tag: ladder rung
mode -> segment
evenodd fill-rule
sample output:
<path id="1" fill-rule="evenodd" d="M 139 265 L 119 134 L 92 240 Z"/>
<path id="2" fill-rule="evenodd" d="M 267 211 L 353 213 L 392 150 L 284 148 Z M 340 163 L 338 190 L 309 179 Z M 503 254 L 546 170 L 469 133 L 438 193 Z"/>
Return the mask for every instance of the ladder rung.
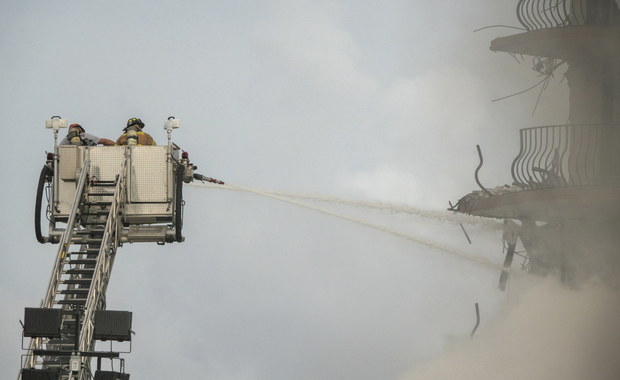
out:
<path id="1" fill-rule="evenodd" d="M 96 258 L 92 258 L 90 259 L 71 259 L 69 262 L 69 264 L 96 264 L 97 260 Z"/>
<path id="2" fill-rule="evenodd" d="M 63 273 L 68 274 L 91 274 L 94 272 L 94 268 L 78 268 L 74 269 L 70 269 L 63 271 Z"/>
<path id="3" fill-rule="evenodd" d="M 89 229 L 87 230 L 82 230 L 74 232 L 74 236 L 82 236 L 95 235 L 95 234 L 99 235 L 104 233 L 105 232 L 104 229 Z"/>
<path id="4" fill-rule="evenodd" d="M 55 301 L 56 304 L 67 305 L 65 304 L 72 305 L 82 305 L 86 303 L 86 299 L 81 299 L 75 298 L 77 299 L 59 300 Z"/>
<path id="5" fill-rule="evenodd" d="M 98 224 L 91 225 L 82 230 L 75 231 L 74 233 L 80 233 L 85 234 L 95 232 L 101 232 L 105 231 L 105 224 L 100 222 L 96 223 Z"/>
<path id="6" fill-rule="evenodd" d="M 74 342 L 68 341 L 69 340 L 57 339 L 52 339 L 46 344 L 51 345 L 74 345 Z"/>
<path id="7" fill-rule="evenodd" d="M 61 280 L 60 282 L 63 284 L 83 284 L 88 285 L 92 282 L 92 278 L 90 279 L 71 279 Z"/>
<path id="8" fill-rule="evenodd" d="M 100 244 L 102 239 L 100 238 L 84 238 L 80 240 L 81 245 L 82 244 L 91 244 L 98 243 Z"/>
<path id="9" fill-rule="evenodd" d="M 74 264 L 82 263 L 77 261 L 78 260 L 96 260 L 97 255 L 99 251 L 99 248 L 96 249 L 89 253 L 85 252 L 73 252 L 67 253 L 67 256 L 71 255 L 75 255 L 73 257 L 79 256 L 80 254 L 86 256 L 83 258 L 78 259 L 76 258 L 72 258 L 69 263 Z"/>
<path id="10" fill-rule="evenodd" d="M 77 254 L 94 254 L 98 253 L 99 249 L 98 247 L 88 247 L 80 251 L 74 251 L 70 253 Z M 83 244 L 78 242 L 79 243 L 74 243 L 72 244 L 78 245 Z"/>
<path id="11" fill-rule="evenodd" d="M 84 288 L 82 289 L 65 289 L 60 291 L 61 294 L 88 294 L 89 290 L 88 288 Z"/>
<path id="12" fill-rule="evenodd" d="M 66 341 L 65 342 L 49 343 L 48 344 L 48 348 L 49 350 L 49 346 L 54 346 L 56 350 L 65 350 L 69 347 L 73 347 L 75 344 L 74 342 Z"/>
<path id="13" fill-rule="evenodd" d="M 87 230 L 77 231 L 73 233 L 73 236 L 86 237 L 90 235 L 96 236 L 98 235 L 102 235 L 105 231 L 105 229 L 99 229 L 95 228 L 95 229 L 90 228 Z"/>

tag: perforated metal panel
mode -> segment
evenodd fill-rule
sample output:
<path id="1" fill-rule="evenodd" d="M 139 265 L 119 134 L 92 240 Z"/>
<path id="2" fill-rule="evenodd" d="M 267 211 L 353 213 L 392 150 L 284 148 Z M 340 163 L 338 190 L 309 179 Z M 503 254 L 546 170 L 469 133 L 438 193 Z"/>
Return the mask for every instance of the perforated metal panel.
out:
<path id="1" fill-rule="evenodd" d="M 167 146 L 141 146 L 139 147 L 132 147 L 130 169 L 130 202 L 167 202 L 169 198 L 168 189 L 168 173 Z"/>
<path id="2" fill-rule="evenodd" d="M 90 175 L 91 179 L 97 179 L 103 181 L 113 181 L 119 173 L 124 156 L 124 148 L 120 146 L 109 147 L 107 146 L 102 146 L 100 147 L 95 147 L 89 148 L 90 166 Z"/>
<path id="3" fill-rule="evenodd" d="M 129 226 L 129 230 L 127 236 L 128 241 L 132 242 L 143 241 L 164 241 L 166 236 L 167 230 L 167 226 L 143 226 L 133 225 Z"/>
<path id="4" fill-rule="evenodd" d="M 66 217 L 69 213 L 71 209 L 74 195 L 76 187 L 76 183 L 72 181 L 69 182 L 62 180 L 58 181 L 58 194 L 56 194 L 57 206 L 54 210 L 54 214 L 58 216 L 62 215 Z"/>
<path id="5" fill-rule="evenodd" d="M 58 146 L 58 170 L 57 172 L 58 178 L 54 178 L 57 190 L 54 195 L 54 199 L 56 206 L 53 211 L 55 216 L 66 217 L 69 213 L 71 209 L 76 187 L 76 180 L 81 170 L 81 165 L 84 159 L 84 147 L 68 145 L 70 146 Z"/>
<path id="6" fill-rule="evenodd" d="M 127 201 L 125 205 L 124 223 L 167 223 L 172 221 L 173 215 L 173 163 L 169 161 L 168 146 L 139 146 L 135 147 L 117 146 L 112 147 L 108 146 L 85 147 L 79 146 L 60 146 L 58 150 L 59 158 L 58 164 L 60 173 L 55 179 L 55 191 L 54 195 L 55 205 L 53 212 L 54 217 L 62 219 L 67 217 L 71 210 L 76 188 L 75 178 L 79 174 L 81 164 L 87 156 L 90 160 L 89 181 L 114 181 L 119 173 L 124 157 L 128 154 Z M 109 201 L 110 196 L 97 196 L 96 193 L 108 193 L 114 189 L 110 187 L 100 187 L 94 186 L 89 189 L 90 195 L 89 201 Z"/>
<path id="7" fill-rule="evenodd" d="M 126 205 L 126 214 L 130 216 L 149 215 L 147 216 L 156 215 L 172 215 L 172 210 L 171 206 L 167 203 L 132 203 Z"/>
<path id="8" fill-rule="evenodd" d="M 80 168 L 83 161 L 82 154 L 82 150 L 77 146 L 59 146 L 59 172 L 58 174 L 61 180 L 66 181 L 76 181 L 78 170 Z"/>

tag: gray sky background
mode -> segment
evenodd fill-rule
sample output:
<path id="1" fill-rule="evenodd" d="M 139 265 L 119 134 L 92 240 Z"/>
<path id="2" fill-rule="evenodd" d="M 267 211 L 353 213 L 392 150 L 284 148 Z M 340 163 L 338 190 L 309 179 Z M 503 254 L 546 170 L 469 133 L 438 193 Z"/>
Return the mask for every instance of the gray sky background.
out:
<path id="1" fill-rule="evenodd" d="M 164 120 L 171 114 L 182 120 L 173 140 L 188 152 L 201 173 L 241 186 L 391 202 L 440 211 L 476 187 L 472 173 L 479 162 L 474 145 L 480 144 L 486 160 L 480 178 L 489 187 L 511 182 L 509 167 L 518 150 L 518 128 L 565 122 L 565 112 L 531 115 L 537 92 L 492 104 L 491 100 L 527 88 L 538 80 L 528 61 L 519 65 L 511 56 L 489 52 L 490 39 L 515 30 L 496 28 L 473 33 L 475 29 L 496 24 L 517 25 L 514 1 L 225 1 L 8 1 L 0 2 L 0 46 L 4 52 L 0 67 L 0 107 L 7 154 L 0 170 L 5 182 L 0 194 L 5 203 L 0 261 L 0 378 L 14 378 L 19 366 L 21 328 L 18 323 L 26 306 L 37 306 L 48 282 L 56 247 L 36 243 L 32 222 L 37 179 L 47 151 L 52 150 L 52 133 L 44 128 L 44 121 L 54 114 L 82 124 L 91 133 L 115 140 L 129 117 L 140 117 L 158 143 L 165 143 Z M 221 379 L 397 379 L 440 354 L 450 342 L 467 337 L 475 321 L 474 302 L 481 302 L 484 326 L 500 309 L 507 295 L 496 290 L 498 273 L 430 248 L 374 230 L 291 205 L 245 193 L 185 187 L 185 243 L 162 246 L 126 245 L 119 250 L 108 294 L 108 309 L 134 311 L 134 352 L 126 357 L 132 379 L 207 377 Z M 321 205 L 502 263 L 500 233 L 467 225 L 475 244 L 468 245 L 458 225 L 408 215 L 337 205 Z M 543 96 L 541 106 L 562 110 L 567 95 L 558 77 Z"/>

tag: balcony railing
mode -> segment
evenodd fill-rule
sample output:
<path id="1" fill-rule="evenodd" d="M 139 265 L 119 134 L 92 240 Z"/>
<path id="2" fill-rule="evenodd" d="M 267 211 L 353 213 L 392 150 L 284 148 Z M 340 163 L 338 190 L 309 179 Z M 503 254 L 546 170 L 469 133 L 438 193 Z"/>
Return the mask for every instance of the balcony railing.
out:
<path id="1" fill-rule="evenodd" d="M 515 184 L 528 189 L 570 186 L 583 186 L 617 184 L 620 172 L 617 167 L 620 160 L 619 136 L 620 125 L 562 125 L 528 128 L 520 130 L 520 150 L 511 167 L 512 176 Z"/>
<path id="2" fill-rule="evenodd" d="M 517 6 L 517 16 L 520 22 L 528 31 L 547 28 L 581 25 L 608 25 L 620 23 L 620 16 L 618 12 L 618 6 L 615 0 L 520 0 Z"/>

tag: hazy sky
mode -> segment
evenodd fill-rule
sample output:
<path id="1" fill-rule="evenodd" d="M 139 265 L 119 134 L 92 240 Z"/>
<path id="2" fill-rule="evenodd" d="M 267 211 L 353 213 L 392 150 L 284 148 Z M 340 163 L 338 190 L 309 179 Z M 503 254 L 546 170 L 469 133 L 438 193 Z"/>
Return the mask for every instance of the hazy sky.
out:
<path id="1" fill-rule="evenodd" d="M 7 1 L 0 2 L 0 46 L 4 52 L 0 67 L 0 103 L 7 154 L 0 171 L 6 183 L 0 194 L 6 205 L 1 229 L 4 245 L 0 259 L 0 378 L 11 378 L 18 372 L 23 307 L 38 305 L 47 285 L 57 246 L 37 244 L 32 226 L 37 177 L 53 141 L 43 122 L 54 114 L 82 124 L 91 133 L 115 140 L 129 117 L 140 117 L 157 142 L 165 143 L 164 120 L 172 114 L 182 121 L 173 141 L 187 151 L 201 173 L 241 186 L 296 192 L 330 194 L 349 199 L 380 200 L 439 210 L 476 188 L 473 173 L 478 161 L 475 145 L 480 144 L 486 157 L 480 180 L 489 187 L 510 183 L 509 164 L 518 151 L 517 129 L 534 125 L 565 122 L 565 113 L 530 116 L 537 93 L 495 103 L 490 100 L 527 88 L 538 80 L 528 61 L 520 66 L 511 56 L 489 52 L 490 39 L 515 31 L 498 28 L 473 33 L 475 29 L 496 24 L 517 25 L 514 1 L 191 1 Z M 496 290 L 498 273 L 410 241 L 291 205 L 245 193 L 189 187 L 185 188 L 185 243 L 162 246 L 135 244 L 119 249 L 107 297 L 108 309 L 133 311 L 134 353 L 125 356 L 132 379 L 182 378 L 249 379 L 397 379 L 439 354 L 452 340 L 467 337 L 475 322 L 474 303 L 480 301 L 484 325 L 497 312 L 507 296 Z M 339 205 L 323 205 L 368 221 L 439 242 L 502 263 L 501 239 L 498 233 L 469 225 L 474 244 L 468 246 L 459 226 L 407 215 Z M 543 100 L 544 105 L 562 104 L 565 97 L 558 77 Z"/>

